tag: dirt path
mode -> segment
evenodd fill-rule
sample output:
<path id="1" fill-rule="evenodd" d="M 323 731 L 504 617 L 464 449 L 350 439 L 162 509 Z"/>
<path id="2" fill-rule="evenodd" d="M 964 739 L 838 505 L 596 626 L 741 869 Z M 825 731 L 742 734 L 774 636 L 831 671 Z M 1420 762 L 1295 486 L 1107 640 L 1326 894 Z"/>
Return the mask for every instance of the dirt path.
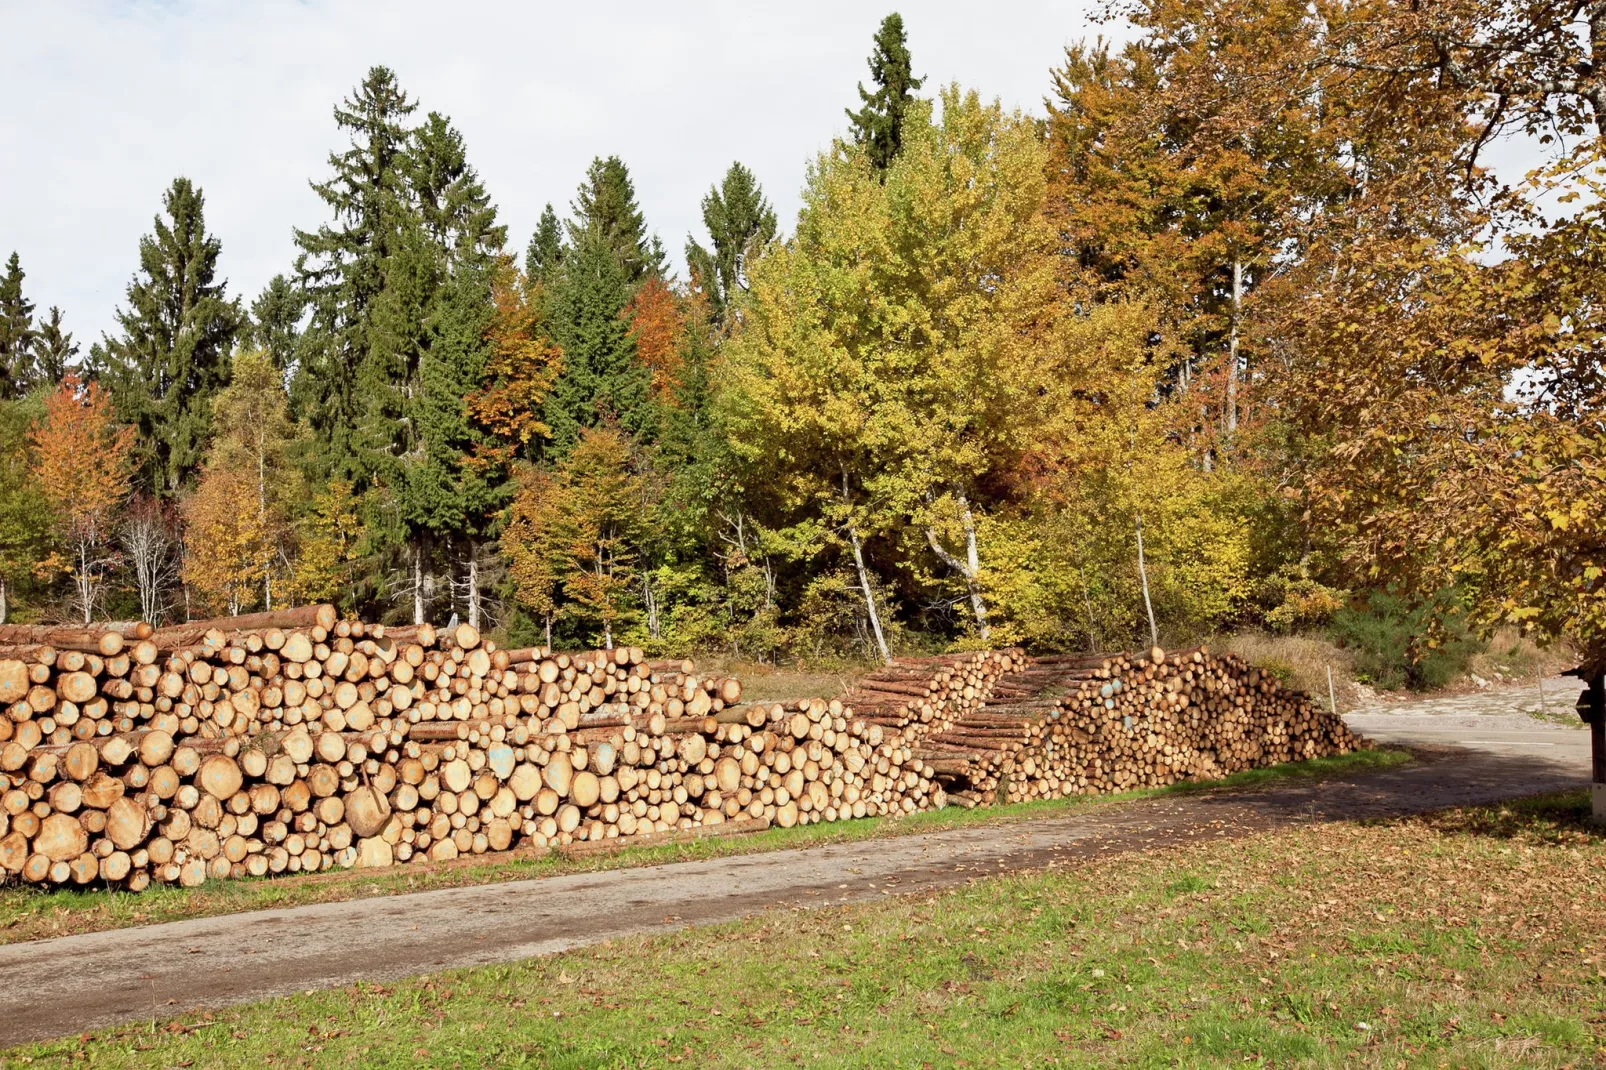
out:
<path id="1" fill-rule="evenodd" d="M 1565 753 L 1502 753 L 1465 749 L 1429 749 L 1423 762 L 1385 772 L 1254 792 L 1155 799 L 1052 819 L 782 852 L 308 906 L 89 934 L 0 947 L 0 1046 L 367 979 L 383 981 L 440 969 L 515 960 L 618 937 L 733 920 L 767 909 L 811 907 L 942 889 L 995 873 L 1066 863 L 1101 852 L 1146 850 L 1203 838 L 1228 837 L 1304 822 L 1394 815 L 1576 786 L 1587 779 L 1587 762 Z"/>

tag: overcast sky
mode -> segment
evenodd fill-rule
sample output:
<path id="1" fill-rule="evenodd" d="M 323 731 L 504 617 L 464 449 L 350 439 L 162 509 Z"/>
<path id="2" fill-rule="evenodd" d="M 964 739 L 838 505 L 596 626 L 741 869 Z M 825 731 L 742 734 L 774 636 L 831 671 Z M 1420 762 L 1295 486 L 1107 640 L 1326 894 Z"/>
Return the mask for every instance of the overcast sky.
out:
<path id="1" fill-rule="evenodd" d="M 790 231 L 807 161 L 844 129 L 884 6 L 826 0 L 807 3 L 569 3 L 310 0 L 304 3 L 0 0 L 0 33 L 8 42 L 0 89 L 9 104 L 1 118 L 0 257 L 20 252 L 29 296 L 40 308 L 62 305 L 68 326 L 85 347 L 109 329 L 164 189 L 179 174 L 201 185 L 231 293 L 250 298 L 292 262 L 292 226 L 313 227 L 327 219 L 307 180 L 327 175 L 326 155 L 342 145 L 330 112 L 374 63 L 391 66 L 423 111 L 440 110 L 457 125 L 519 251 L 548 200 L 564 214 L 588 162 L 615 153 L 629 165 L 644 212 L 683 274 L 682 249 L 688 230 L 701 232 L 699 199 L 735 158 L 754 170 Z M 913 2 L 901 2 L 917 71 L 934 87 L 951 80 L 1037 113 L 1066 43 L 1100 31 L 1086 16 L 1100 5 L 1028 0 Z"/>
<path id="2" fill-rule="evenodd" d="M 590 159 L 617 153 L 628 163 L 647 219 L 682 272 L 686 233 L 701 232 L 699 201 L 735 158 L 754 170 L 790 231 L 807 162 L 847 127 L 843 108 L 856 105 L 873 33 L 888 7 L 830 0 L 811 2 L 573 3 L 310 0 L 300 3 L 215 0 L 0 0 L 0 34 L 8 43 L 0 87 L 8 106 L 0 116 L 0 259 L 17 249 L 27 274 L 26 293 L 42 311 L 55 303 L 84 348 L 110 328 L 163 192 L 177 174 L 201 185 L 231 292 L 250 300 L 293 259 L 292 227 L 313 228 L 328 218 L 307 180 L 326 177 L 328 152 L 344 146 L 330 114 L 373 64 L 390 65 L 423 111 L 440 110 L 457 125 L 519 251 L 547 201 L 564 213 Z M 1040 114 L 1050 75 L 1068 42 L 1109 30 L 1092 21 L 1104 0 L 902 1 L 916 72 L 928 78 L 925 93 L 950 80 Z M 1514 175 L 1533 157 L 1522 146 L 1496 148 Z"/>

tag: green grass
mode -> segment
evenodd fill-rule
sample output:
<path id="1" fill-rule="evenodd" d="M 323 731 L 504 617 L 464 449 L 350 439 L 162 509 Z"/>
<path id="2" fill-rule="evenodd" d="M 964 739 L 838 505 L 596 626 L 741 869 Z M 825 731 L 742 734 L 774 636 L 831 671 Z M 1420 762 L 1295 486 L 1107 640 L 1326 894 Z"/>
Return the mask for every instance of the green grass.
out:
<path id="1" fill-rule="evenodd" d="M 1036 819 L 1157 795 L 1239 790 L 1267 786 L 1282 781 L 1357 774 L 1391 767 L 1410 760 L 1406 751 L 1379 749 L 1244 772 L 1222 780 L 1095 797 L 1083 796 L 967 810 L 955 807 L 903 816 L 821 824 L 685 843 L 627 848 L 613 854 L 571 860 L 554 855 L 537 858 L 502 855 L 446 866 L 405 866 L 383 871 L 345 871 L 298 877 L 211 881 L 197 889 L 157 885 L 137 894 L 105 889 L 44 891 L 27 885 L 0 889 L 0 944 L 137 925 L 266 909 L 596 870 L 643 866 Z"/>
<path id="2" fill-rule="evenodd" d="M 805 911 L 774 911 L 757 919 L 654 938 L 623 940 L 519 964 L 455 971 L 390 986 L 356 986 L 18 1049 L 0 1057 L 7 1066 L 384 1067 L 617 1067 L 1220 1066 L 1233 1065 L 1552 1067 L 1597 1063 L 1606 1052 L 1606 839 L 1585 824 L 1587 799 L 1575 792 L 1510 805 L 1384 822 L 1309 825 L 1149 854 L 1104 858 L 1037 874 L 987 879 L 945 893 Z"/>

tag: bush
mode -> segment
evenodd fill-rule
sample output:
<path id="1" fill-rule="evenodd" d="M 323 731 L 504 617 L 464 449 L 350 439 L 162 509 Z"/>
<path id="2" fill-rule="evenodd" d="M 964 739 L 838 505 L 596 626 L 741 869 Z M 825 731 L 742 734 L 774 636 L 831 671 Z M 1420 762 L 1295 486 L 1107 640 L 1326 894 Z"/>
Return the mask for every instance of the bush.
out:
<path id="1" fill-rule="evenodd" d="M 1482 644 L 1470 635 L 1462 609 L 1451 594 L 1445 593 L 1416 603 L 1391 591 L 1372 592 L 1363 605 L 1342 608 L 1333 615 L 1332 628 L 1341 645 L 1353 650 L 1358 680 L 1391 689 L 1431 690 L 1442 687 L 1464 673 L 1471 657 L 1482 650 Z"/>

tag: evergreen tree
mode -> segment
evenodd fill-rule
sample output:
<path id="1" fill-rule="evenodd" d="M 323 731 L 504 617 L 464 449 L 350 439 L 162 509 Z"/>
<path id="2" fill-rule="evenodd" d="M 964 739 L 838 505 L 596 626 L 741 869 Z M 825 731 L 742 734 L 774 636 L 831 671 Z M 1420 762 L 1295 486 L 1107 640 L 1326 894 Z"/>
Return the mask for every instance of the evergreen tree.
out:
<path id="1" fill-rule="evenodd" d="M 174 496 L 201 462 L 209 431 L 214 395 L 228 383 L 230 351 L 246 320 L 237 302 L 226 298 L 226 283 L 215 275 L 221 243 L 205 229 L 203 194 L 188 178 L 176 178 L 163 198 L 164 214 L 155 218 L 155 233 L 140 239 L 140 268 L 127 288 L 128 309 L 116 312 L 122 335 L 106 339 L 92 348 L 91 360 L 96 376 L 107 385 L 120 420 L 137 428 L 137 479 L 156 496 Z"/>
<path id="2" fill-rule="evenodd" d="M 26 274 L 21 268 L 18 254 L 14 251 L 8 260 L 4 276 L 0 278 L 0 399 L 18 397 L 25 393 L 32 380 L 33 347 L 37 336 L 33 319 L 34 304 L 25 298 L 22 285 Z"/>
<path id="3" fill-rule="evenodd" d="M 665 277 L 667 267 L 662 249 L 656 238 L 648 236 L 643 215 L 636 202 L 633 184 L 625 164 L 617 157 L 594 159 L 571 207 L 574 217 L 569 224 L 571 246 L 577 247 L 589 235 L 609 249 L 622 268 L 627 283 L 633 286 L 652 272 Z"/>
<path id="4" fill-rule="evenodd" d="M 893 12 L 884 19 L 874 39 L 874 50 L 868 60 L 876 91 L 868 93 L 861 82 L 858 89 L 863 106 L 858 112 L 848 111 L 855 143 L 865 147 L 872 165 L 877 172 L 884 173 L 898 155 L 902 145 L 902 131 L 905 113 L 924 80 L 912 77 L 912 64 L 901 14 Z"/>
<path id="5" fill-rule="evenodd" d="M 549 202 L 545 207 L 526 251 L 525 264 L 525 275 L 532 281 L 546 281 L 561 264 L 565 253 L 562 230 L 552 206 Z"/>
<path id="6" fill-rule="evenodd" d="M 312 309 L 300 362 L 292 389 L 292 402 L 298 416 L 308 419 L 315 433 L 319 466 L 338 477 L 354 480 L 364 490 L 372 469 L 371 458 L 361 448 L 359 429 L 368 406 L 360 395 L 359 380 L 373 382 L 377 378 L 363 367 L 376 350 L 375 309 L 393 271 L 390 260 L 398 253 L 407 210 L 411 136 L 407 121 L 415 108 L 389 69 L 377 66 L 334 114 L 337 126 L 350 135 L 350 148 L 329 156 L 333 177 L 312 187 L 333 213 L 334 221 L 313 232 L 297 230 L 296 275 Z"/>
<path id="7" fill-rule="evenodd" d="M 497 213 L 476 171 L 468 165 L 463 139 L 444 116 L 432 111 L 413 137 L 410 177 L 412 198 L 430 241 L 446 254 L 448 269 L 463 264 L 483 265 L 506 243 L 506 227 L 495 222 Z M 489 282 L 487 278 L 484 291 L 489 294 Z"/>
<path id="8" fill-rule="evenodd" d="M 553 448 L 562 455 L 572 448 L 581 430 L 614 421 L 632 434 L 649 434 L 653 420 L 650 372 L 638 358 L 633 337 L 623 314 L 631 295 L 630 281 L 605 230 L 595 227 L 579 233 L 577 244 L 568 257 L 550 298 L 549 309 L 551 335 L 563 352 L 563 368 L 544 404 Z"/>
<path id="9" fill-rule="evenodd" d="M 33 359 L 34 382 L 52 386 L 58 385 L 66 375 L 75 368 L 80 347 L 69 332 L 65 331 L 62 326 L 64 314 L 59 307 L 51 306 L 48 320 L 41 321 L 34 346 Z"/>
<path id="10" fill-rule="evenodd" d="M 49 506 L 32 474 L 35 461 L 30 436 L 33 427 L 43 416 L 41 398 L 31 397 L 16 401 L 0 402 L 0 624 L 4 624 L 19 588 L 24 589 L 37 580 L 36 566 L 48 556 L 52 518 Z"/>
<path id="11" fill-rule="evenodd" d="M 301 323 L 306 307 L 306 296 L 282 273 L 272 279 L 251 306 L 250 338 L 251 344 L 267 353 L 274 367 L 283 375 L 295 364 L 297 346 L 301 336 Z"/>
<path id="12" fill-rule="evenodd" d="M 745 263 L 776 236 L 777 223 L 774 211 L 765 199 L 754 175 L 738 162 L 733 162 L 719 187 L 712 187 L 702 203 L 703 221 L 712 240 L 712 252 L 689 238 L 686 249 L 687 260 L 697 284 L 709 298 L 712 314 L 716 321 L 723 322 L 729 305 L 738 287 L 745 287 Z"/>

